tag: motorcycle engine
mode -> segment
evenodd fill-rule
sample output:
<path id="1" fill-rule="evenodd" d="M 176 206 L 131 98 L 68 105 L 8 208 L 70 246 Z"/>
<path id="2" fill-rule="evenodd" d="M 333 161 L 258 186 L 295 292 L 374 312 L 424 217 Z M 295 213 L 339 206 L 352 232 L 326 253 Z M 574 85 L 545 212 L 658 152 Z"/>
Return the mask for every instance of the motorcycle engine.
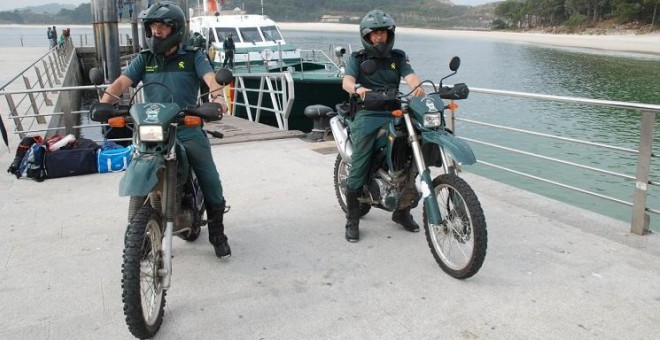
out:
<path id="1" fill-rule="evenodd" d="M 373 201 L 377 202 L 384 209 L 390 211 L 394 211 L 399 206 L 400 198 L 400 191 L 394 186 L 386 179 L 380 177 L 376 177 L 370 184 L 369 189 Z"/>
<path id="2" fill-rule="evenodd" d="M 185 230 L 190 229 L 194 222 L 194 214 L 193 210 L 188 207 L 182 206 L 181 205 L 175 219 L 174 232 L 180 232 Z"/>

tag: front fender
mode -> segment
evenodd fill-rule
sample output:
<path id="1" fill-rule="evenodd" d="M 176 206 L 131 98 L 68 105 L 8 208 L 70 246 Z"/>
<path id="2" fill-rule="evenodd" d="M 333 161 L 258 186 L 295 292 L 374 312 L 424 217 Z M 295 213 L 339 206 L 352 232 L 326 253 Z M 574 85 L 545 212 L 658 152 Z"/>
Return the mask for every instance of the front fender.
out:
<path id="1" fill-rule="evenodd" d="M 470 165 L 476 163 L 476 158 L 469 144 L 463 140 L 456 137 L 452 134 L 444 130 L 436 130 L 432 131 L 428 131 L 422 132 L 422 143 L 434 143 L 443 147 L 446 152 L 450 155 L 450 157 L 460 164 Z"/>
<path id="2" fill-rule="evenodd" d="M 158 172 L 165 167 L 165 161 L 163 157 L 159 155 L 142 154 L 133 158 L 120 181 L 119 188 L 119 196 L 146 196 L 158 182 Z"/>

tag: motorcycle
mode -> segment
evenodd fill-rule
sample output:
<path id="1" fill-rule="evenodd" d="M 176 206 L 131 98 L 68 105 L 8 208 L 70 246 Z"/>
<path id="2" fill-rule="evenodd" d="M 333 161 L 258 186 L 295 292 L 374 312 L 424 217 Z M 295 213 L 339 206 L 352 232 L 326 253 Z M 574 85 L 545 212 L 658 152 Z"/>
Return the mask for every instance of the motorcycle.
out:
<path id="1" fill-rule="evenodd" d="M 330 126 L 339 152 L 334 167 L 334 188 L 340 207 L 347 214 L 346 195 L 346 183 L 351 165 L 352 145 L 348 121 L 359 107 L 390 105 L 393 119 L 380 130 L 367 181 L 359 198 L 361 216 L 366 215 L 372 207 L 393 211 L 406 207 L 415 207 L 419 199 L 423 200 L 423 218 L 426 240 L 433 256 L 443 271 L 456 279 L 466 279 L 477 273 L 485 259 L 487 244 L 487 234 L 485 216 L 477 196 L 467 182 L 458 176 L 458 166 L 477 163 L 472 149 L 466 142 L 456 137 L 446 124 L 444 110 L 453 110 L 457 107 L 453 101 L 468 98 L 469 88 L 463 83 L 452 86 L 442 86 L 443 80 L 457 73 L 460 63 L 460 57 L 453 57 L 449 66 L 452 73 L 441 79 L 438 87 L 430 80 L 423 81 L 419 86 L 429 83 L 434 90 L 423 97 L 410 96 L 415 89 L 406 94 L 394 89 L 379 91 L 368 91 L 364 99 L 354 96 L 348 103 L 337 104 L 336 112 L 331 113 Z M 372 74 L 376 69 L 375 61 L 367 60 L 360 64 L 361 73 Z M 434 178 L 431 178 L 430 166 L 439 167 L 443 173 Z M 445 105 L 443 99 L 450 100 L 450 104 Z"/>
<path id="2" fill-rule="evenodd" d="M 129 330 L 137 338 L 151 338 L 158 332 L 163 320 L 166 292 L 170 288 L 172 272 L 172 236 L 176 235 L 187 241 L 195 241 L 200 234 L 201 226 L 206 225 L 204 200 L 202 192 L 194 171 L 188 163 L 185 150 L 176 137 L 178 126 L 202 126 L 202 120 L 215 121 L 222 119 L 222 106 L 217 103 L 203 103 L 197 107 L 181 108 L 177 103 L 134 103 L 134 94 L 127 105 L 97 103 L 90 110 L 91 120 L 104 123 L 114 128 L 130 127 L 133 131 L 132 142 L 135 151 L 123 177 L 120 182 L 119 196 L 129 196 L 128 223 L 125 235 L 122 270 L 122 295 L 124 312 Z M 221 70 L 216 73 L 216 81 L 220 84 L 227 84 L 233 77 L 229 70 Z M 90 80 L 97 86 L 104 81 L 103 71 L 95 68 L 90 71 Z M 146 86 L 163 86 L 170 94 L 174 93 L 167 86 L 158 83 L 147 83 L 136 89 L 135 94 Z"/>

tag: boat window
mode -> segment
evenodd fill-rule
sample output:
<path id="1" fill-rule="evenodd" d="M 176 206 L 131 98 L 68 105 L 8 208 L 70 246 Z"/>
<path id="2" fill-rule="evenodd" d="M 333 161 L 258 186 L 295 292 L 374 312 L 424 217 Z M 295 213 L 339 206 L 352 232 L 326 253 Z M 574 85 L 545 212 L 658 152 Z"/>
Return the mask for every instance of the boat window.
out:
<path id="1" fill-rule="evenodd" d="M 275 26 L 267 26 L 261 28 L 264 38 L 268 41 L 272 41 L 281 40 L 283 39 L 280 33 Z"/>
<path id="2" fill-rule="evenodd" d="M 253 43 L 258 42 L 262 42 L 262 39 L 256 27 L 248 27 L 244 28 L 239 28 L 241 35 L 243 43 L 244 42 L 248 42 Z"/>
<path id="3" fill-rule="evenodd" d="M 229 34 L 232 33 L 234 42 L 238 42 L 234 28 L 226 27 L 216 27 L 215 30 L 217 35 L 220 42 L 224 41 Z"/>

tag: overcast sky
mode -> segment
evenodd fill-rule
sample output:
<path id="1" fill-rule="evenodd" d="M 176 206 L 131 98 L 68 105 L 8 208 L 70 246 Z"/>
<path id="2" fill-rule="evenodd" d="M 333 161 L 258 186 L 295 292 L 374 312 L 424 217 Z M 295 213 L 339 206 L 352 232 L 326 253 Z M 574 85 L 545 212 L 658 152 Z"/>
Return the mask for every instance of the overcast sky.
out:
<path id="1" fill-rule="evenodd" d="M 20 1 L 16 1 L 2 0 L 0 3 L 0 11 L 8 11 L 29 6 L 35 6 L 47 4 L 52 3 L 71 4 L 76 6 L 82 3 L 90 3 L 92 0 L 40 0 Z M 452 0 L 453 3 L 457 5 L 477 5 L 496 1 L 500 0 Z M 189 0 L 189 3 L 194 2 Z"/>

